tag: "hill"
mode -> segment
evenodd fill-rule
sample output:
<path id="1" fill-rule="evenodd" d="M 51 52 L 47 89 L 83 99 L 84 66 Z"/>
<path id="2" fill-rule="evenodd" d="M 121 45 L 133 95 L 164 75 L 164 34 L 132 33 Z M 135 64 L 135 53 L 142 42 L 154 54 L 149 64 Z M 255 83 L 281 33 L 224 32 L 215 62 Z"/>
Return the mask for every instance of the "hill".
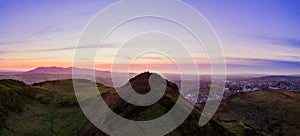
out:
<path id="1" fill-rule="evenodd" d="M 179 94 L 177 85 L 171 82 L 167 81 L 167 87 L 165 93 L 161 99 L 153 105 L 147 106 L 137 106 L 129 103 L 125 101 L 114 91 L 110 91 L 104 98 L 106 102 L 113 111 L 119 115 L 130 120 L 143 121 L 149 120 L 157 118 L 166 113 L 173 107 L 179 97 L 181 97 Z M 213 119 L 209 121 L 209 123 L 202 127 L 198 127 L 198 121 L 201 114 L 201 110 L 196 107 L 194 107 L 193 111 L 183 123 L 177 128 L 167 135 L 229 135 L 237 135 L 240 133 L 235 130 L 229 130 L 220 123 Z M 131 85 L 136 92 L 143 94 L 149 91 L 150 87 L 148 82 L 149 78 L 152 73 L 146 73 L 148 72 L 138 75 L 133 78 L 125 85 L 120 88 L 121 91 L 126 91 L 128 85 Z M 81 129 L 79 135 L 82 136 L 89 135 L 93 136 L 106 135 L 105 133 L 95 127 L 90 123 Z M 254 130 L 249 127 L 240 127 L 239 131 L 246 135 L 256 134 L 257 136 L 262 134 Z M 192 106 L 188 101 L 184 101 L 186 105 Z"/>
<path id="2" fill-rule="evenodd" d="M 46 84 L 57 83 L 58 86 L 52 86 L 55 88 L 48 88 L 48 86 L 38 86 L 40 85 L 31 86 L 19 81 L 11 80 L 0 80 L 0 113 L 1 117 L 0 128 L 0 135 L 6 136 L 13 135 L 21 136 L 24 135 L 43 135 L 47 136 L 58 135 L 76 135 L 80 129 L 87 120 L 82 113 L 79 107 L 75 96 L 73 90 L 65 89 L 57 89 L 62 88 L 72 85 L 72 80 L 68 80 L 51 82 L 45 82 Z"/>
<path id="3" fill-rule="evenodd" d="M 0 80 L 0 94 L 1 99 L 0 103 L 1 117 L 0 135 L 74 135 L 87 135 L 91 136 L 98 135 L 107 135 L 92 125 L 83 114 L 80 109 L 75 96 L 73 88 L 73 80 L 65 80 L 47 81 L 31 85 L 27 85 L 22 82 L 13 80 Z M 168 112 L 173 106 L 179 97 L 179 94 L 177 85 L 171 82 L 167 81 L 167 86 L 166 91 L 162 98 L 155 104 L 148 106 L 138 106 L 128 103 L 119 97 L 115 89 L 101 84 L 97 84 L 99 90 L 107 104 L 115 113 L 125 118 L 138 121 L 154 119 Z M 255 130 L 250 127 L 240 123 L 235 123 L 233 127 L 214 119 L 210 120 L 209 123 L 202 127 L 198 127 L 198 121 L 202 111 L 196 107 L 194 107 L 193 111 L 183 123 L 169 134 L 167 135 L 253 135 L 259 135 L 263 134 Z M 131 79 L 127 84 L 119 89 L 125 89 L 125 92 L 128 85 L 132 85 L 137 92 L 142 94 L 149 91 L 149 78 L 152 73 L 143 73 Z M 84 80 L 80 80 L 82 84 L 90 84 L 92 81 Z M 185 101 L 186 104 L 191 106 L 189 102 Z"/>
<path id="4" fill-rule="evenodd" d="M 299 118 L 300 109 L 298 108 L 300 103 L 300 93 L 295 92 L 281 91 L 275 91 L 266 90 L 262 91 L 257 91 L 245 94 L 243 93 L 231 96 L 225 101 L 227 102 L 222 103 L 215 117 L 222 121 L 227 122 L 241 122 L 251 127 L 268 133 L 272 135 L 295 135 L 300 134 L 300 116 Z"/>

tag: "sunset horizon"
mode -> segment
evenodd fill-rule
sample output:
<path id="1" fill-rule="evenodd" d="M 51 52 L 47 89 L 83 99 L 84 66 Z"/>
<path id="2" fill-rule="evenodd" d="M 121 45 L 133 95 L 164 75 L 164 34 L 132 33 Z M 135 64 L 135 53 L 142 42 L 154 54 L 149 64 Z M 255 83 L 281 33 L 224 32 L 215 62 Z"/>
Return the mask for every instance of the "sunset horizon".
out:
<path id="1" fill-rule="evenodd" d="M 166 71 L 151 69 L 144 68 L 144 66 L 145 65 L 137 64 L 141 67 L 143 67 L 138 70 L 134 71 L 130 70 L 129 71 L 125 70 L 113 70 L 116 72 L 129 73 L 133 73 L 137 74 L 149 71 L 150 72 L 162 74 L 176 74 L 180 75 L 181 74 L 189 75 L 193 75 L 195 74 L 185 73 L 180 73 L 176 71 Z M 69 69 L 76 68 L 85 69 L 89 69 L 91 68 L 81 67 L 73 67 L 72 65 L 70 66 L 58 66 L 50 65 L 48 66 L 39 66 L 26 69 L 0 69 L 0 72 L 4 73 L 15 72 L 26 72 L 34 70 L 40 68 L 56 68 Z M 300 73 L 284 73 L 286 74 L 280 73 L 271 73 L 265 72 L 261 73 L 249 72 L 235 72 L 231 73 L 226 73 L 226 75 L 237 75 L 235 76 L 241 75 L 245 76 L 249 75 L 249 76 L 253 75 L 264 76 L 270 75 L 279 76 L 300 76 Z M 104 64 L 108 67 L 106 68 L 103 67 L 93 69 L 91 70 L 102 71 L 112 72 L 111 68 L 111 64 Z M 199 72 L 199 75 L 212 75 L 212 73 L 207 73 Z M 214 75 L 218 75 L 220 74 L 216 74 Z M 171 63 L 170 65 L 172 65 Z M 120 67 L 122 67 L 121 65 Z"/>
<path id="2" fill-rule="evenodd" d="M 300 134 L 300 26 L 300 0 L 235 0 L 229 1 L 171 0 L 8 0 L 0 0 L 0 136 L 164 136 L 296 136 Z"/>
<path id="3" fill-rule="evenodd" d="M 110 1 L 95 1 L 71 3 L 65 1 L 61 2 L 70 6 L 64 8 L 60 5 L 50 2 L 37 2 L 33 5 L 28 2 L 23 2 L 3 1 L 0 11 L 0 15 L 5 19 L 0 22 L 3 29 L 0 33 L 0 71 L 24 71 L 40 67 L 58 66 L 59 67 L 73 67 L 74 51 L 94 50 L 98 50 L 99 57 L 95 59 L 96 69 L 101 69 L 108 70 L 114 64 L 113 59 L 122 59 L 123 63 L 117 64 L 123 70 L 122 64 L 131 64 L 132 71 L 138 71 L 154 69 L 163 72 L 179 73 L 175 65 L 177 64 L 192 65 L 187 63 L 187 57 L 178 50 L 174 49 L 174 52 L 180 62 L 173 62 L 167 55 L 151 53 L 140 56 L 133 62 L 128 62 L 133 58 L 128 58 L 125 53 L 123 56 L 114 56 L 118 49 L 123 45 L 122 41 L 126 40 L 127 36 L 136 31 L 124 24 L 103 43 L 90 43 L 82 47 L 77 48 L 77 42 L 88 21 L 106 6 L 114 2 L 114 0 Z M 259 3 L 264 6 L 257 7 L 255 2 L 236 2 L 235 5 L 239 5 L 238 8 L 232 8 L 232 5 L 223 3 L 222 9 L 216 10 L 216 2 L 198 2 L 186 0 L 184 2 L 193 6 L 197 10 L 199 10 L 212 26 L 219 39 L 224 51 L 224 55 L 226 63 L 227 73 L 232 74 L 244 73 L 249 74 L 280 74 L 284 75 L 295 74 L 300 74 L 299 68 L 300 64 L 299 58 L 300 46 L 299 31 L 293 28 L 300 24 L 300 20 L 295 13 L 300 10 L 295 7 L 297 1 L 289 2 L 280 2 L 269 4 L 267 1 Z M 130 23 L 138 29 L 143 29 L 147 30 L 149 28 L 166 30 L 186 42 L 186 48 L 189 50 L 200 72 L 209 74 L 210 63 L 204 48 L 198 47 L 193 38 L 187 36 L 186 32 L 177 26 L 166 21 L 153 18 L 143 19 Z M 155 38 L 153 44 L 166 48 L 173 48 L 168 39 L 163 39 Z M 129 44 L 144 46 L 149 43 L 137 40 Z M 37 10 L 41 14 L 34 14 Z M 148 22 L 153 22 L 149 26 Z"/>

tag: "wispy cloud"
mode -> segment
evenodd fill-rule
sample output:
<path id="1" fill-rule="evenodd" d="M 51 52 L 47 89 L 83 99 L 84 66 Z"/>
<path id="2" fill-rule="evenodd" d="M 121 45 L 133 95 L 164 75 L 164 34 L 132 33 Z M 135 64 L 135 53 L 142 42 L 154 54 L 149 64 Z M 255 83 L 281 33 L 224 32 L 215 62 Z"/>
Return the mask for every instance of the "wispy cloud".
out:
<path id="1" fill-rule="evenodd" d="M 277 57 L 284 60 L 287 60 L 296 61 L 294 60 L 299 61 L 300 59 L 300 54 L 296 55 L 276 55 L 276 57 Z"/>
<path id="2" fill-rule="evenodd" d="M 101 47 L 97 45 L 84 46 L 80 47 L 72 46 L 57 48 L 42 49 L 32 50 L 4 50 L 0 51 L 0 54 L 15 53 L 28 53 L 43 52 L 47 52 L 64 51 L 70 50 L 81 49 L 96 49 L 100 47 L 101 48 L 115 48 L 119 45 L 115 44 L 105 44 L 104 46 L 104 43 Z"/>
<path id="3" fill-rule="evenodd" d="M 11 36 L 8 38 L 6 38 L 0 37 L 0 46 L 4 46 L 21 45 L 28 44 L 34 42 L 47 40 L 51 40 L 52 39 L 47 36 L 44 35 L 46 35 L 52 33 L 58 33 L 63 32 L 72 31 L 72 29 L 51 29 L 47 30 L 45 27 L 45 29 L 41 29 L 35 32 L 25 35 L 24 35 L 20 37 L 15 37 Z M 41 37 L 44 36 L 45 36 L 46 37 Z M 12 37 L 14 38 L 11 38 Z"/>
<path id="4" fill-rule="evenodd" d="M 76 28 L 72 29 L 74 28 L 59 28 L 51 26 L 44 26 L 46 27 L 42 28 L 31 34 L 31 37 L 35 36 L 39 36 L 44 34 L 55 33 L 62 32 L 71 31 L 75 29 Z"/>
<path id="5" fill-rule="evenodd" d="M 57 56 L 52 56 L 50 57 L 40 57 L 26 58 L 8 58 L 10 59 L 4 58 L 0 58 L 0 60 L 17 61 L 26 61 L 39 60 L 43 60 L 41 61 L 55 58 L 59 57 Z"/>
<path id="6" fill-rule="evenodd" d="M 284 46 L 288 46 L 296 48 L 300 48 L 300 38 L 296 38 L 288 37 L 284 38 L 276 37 L 260 36 L 255 36 L 257 37 L 253 37 L 257 40 L 267 43 L 278 45 Z"/>
<path id="7" fill-rule="evenodd" d="M 25 39 L 27 38 L 21 39 L 15 39 L 11 40 L 5 39 L 0 38 L 0 46 L 4 46 L 18 44 L 24 43 L 29 41 L 31 40 Z"/>
<path id="8" fill-rule="evenodd" d="M 300 65 L 300 61 L 277 60 L 275 59 L 265 59 L 247 58 L 227 58 L 227 71 L 230 73 L 239 73 L 239 75 L 242 71 L 243 73 L 260 74 L 289 74 L 293 73 L 294 74 L 299 74 L 300 72 L 300 68 L 299 70 Z"/>
<path id="9" fill-rule="evenodd" d="M 284 60 L 272 59 L 268 59 L 252 58 L 226 58 L 228 64 L 231 65 L 243 65 L 248 66 L 246 65 L 250 66 L 248 65 L 256 66 L 267 65 L 272 66 L 270 65 L 275 66 L 280 66 L 284 64 L 285 65 L 289 65 L 300 66 L 300 61 L 294 61 Z"/>
<path id="10" fill-rule="evenodd" d="M 125 56 L 118 56 L 116 57 L 120 57 L 130 60 L 135 59 L 142 60 L 157 61 L 173 61 L 171 60 L 177 61 L 181 61 L 181 63 L 187 61 L 187 60 L 191 60 L 191 58 L 185 57 L 175 57 L 169 58 L 160 56 L 154 57 L 156 56 L 142 56 L 138 58 Z M 198 57 L 193 58 L 194 60 L 199 61 L 203 63 L 208 63 L 208 59 L 203 57 L 204 58 Z M 105 56 L 108 58 L 113 58 L 117 56 L 115 56 Z"/>
<path id="11" fill-rule="evenodd" d="M 78 13 L 74 13 L 73 16 L 78 17 L 79 16 L 83 16 L 90 15 L 94 13 L 93 11 L 83 11 L 85 12 Z"/>
<path id="12" fill-rule="evenodd" d="M 96 48 L 94 49 L 101 48 L 115 48 L 119 46 L 118 44 L 104 44 L 100 46 L 98 45 L 81 46 L 79 47 L 73 46 L 58 48 L 46 49 L 36 50 L 32 50 L 32 52 L 45 52 L 60 51 L 68 50 L 83 49 L 91 49 Z"/>

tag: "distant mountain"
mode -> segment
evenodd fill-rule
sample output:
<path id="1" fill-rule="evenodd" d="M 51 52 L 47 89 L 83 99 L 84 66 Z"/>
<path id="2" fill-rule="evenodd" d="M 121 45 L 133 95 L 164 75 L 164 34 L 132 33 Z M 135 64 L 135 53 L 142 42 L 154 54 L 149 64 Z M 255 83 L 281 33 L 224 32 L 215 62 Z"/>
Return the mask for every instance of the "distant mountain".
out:
<path id="1" fill-rule="evenodd" d="M 72 79 L 72 71 L 75 70 L 77 74 L 83 75 L 79 77 L 85 79 L 90 79 L 89 77 L 93 76 L 95 72 L 96 81 L 103 84 L 110 86 L 113 86 L 111 76 L 111 72 L 109 71 L 97 70 L 85 68 L 76 68 L 70 67 L 66 68 L 62 67 L 39 67 L 32 70 L 27 71 L 23 72 L 0 72 L 0 79 L 13 79 L 22 81 L 26 83 L 27 84 L 31 84 L 39 82 L 55 80 L 59 80 Z M 118 77 L 116 78 L 125 78 L 125 74 L 128 74 L 126 73 L 118 73 Z M 137 74 L 133 73 L 129 73 L 129 77 L 132 77 Z"/>
<path id="2" fill-rule="evenodd" d="M 76 68 L 70 67 L 66 68 L 60 67 L 37 67 L 39 68 L 35 68 L 35 69 L 24 72 L 23 74 L 72 74 L 73 69 L 81 73 L 82 74 L 86 73 L 90 73 L 95 72 L 97 74 L 106 74 L 102 76 L 104 76 L 108 74 L 110 74 L 110 72 L 108 71 L 95 70 L 86 68 Z"/>
<path id="3" fill-rule="evenodd" d="M 70 74 L 72 73 L 72 69 L 71 67 L 67 68 L 57 67 L 39 67 L 37 68 L 36 68 L 32 70 L 30 70 L 26 72 L 23 73 L 25 74 Z"/>

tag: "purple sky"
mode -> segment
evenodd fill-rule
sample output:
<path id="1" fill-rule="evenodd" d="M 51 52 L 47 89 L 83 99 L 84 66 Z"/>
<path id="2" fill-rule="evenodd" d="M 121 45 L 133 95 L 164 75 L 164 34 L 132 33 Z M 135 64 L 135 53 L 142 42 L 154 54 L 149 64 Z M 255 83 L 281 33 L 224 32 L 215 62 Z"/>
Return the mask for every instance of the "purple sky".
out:
<path id="1" fill-rule="evenodd" d="M 300 74 L 300 6 L 300 2 L 296 0 L 266 1 L 257 0 L 245 1 L 240 0 L 224 1 L 208 1 L 184 0 L 189 4 L 201 12 L 207 19 L 217 33 L 222 44 L 227 62 L 228 73 L 271 74 Z M 33 0 L 21 1 L 23 0 L 0 0 L 0 63 L 0 70 L 24 70 L 31 69 L 38 66 L 49 66 L 53 65 L 66 67 L 71 66 L 75 45 L 80 34 L 91 18 L 98 12 L 116 0 L 103 0 L 97 1 L 92 0 L 78 1 L 56 0 L 47 1 Z M 110 52 L 115 49 L 115 44 L 119 44 L 119 40 L 123 38 L 119 36 L 117 40 L 113 38 L 106 43 L 108 47 L 104 49 L 104 52 Z M 159 55 L 154 55 L 150 57 L 147 55 L 140 58 L 142 62 L 147 62 L 156 61 Z M 137 27 L 144 27 L 152 21 L 146 20 L 135 22 Z M 171 29 L 176 32 L 175 27 L 171 27 L 161 21 L 161 27 Z M 132 29 L 124 27 L 119 33 L 125 34 Z M 166 60 L 154 63 L 163 63 L 168 61 Z M 109 53 L 104 58 L 109 60 Z M 200 65 L 206 62 L 199 60 Z M 174 12 L 180 12 L 170 7 Z M 204 57 L 199 54 L 194 57 Z M 96 49 L 96 45 L 89 46 Z M 185 57 L 179 55 L 177 57 Z M 110 63 L 108 61 L 103 63 Z"/>

